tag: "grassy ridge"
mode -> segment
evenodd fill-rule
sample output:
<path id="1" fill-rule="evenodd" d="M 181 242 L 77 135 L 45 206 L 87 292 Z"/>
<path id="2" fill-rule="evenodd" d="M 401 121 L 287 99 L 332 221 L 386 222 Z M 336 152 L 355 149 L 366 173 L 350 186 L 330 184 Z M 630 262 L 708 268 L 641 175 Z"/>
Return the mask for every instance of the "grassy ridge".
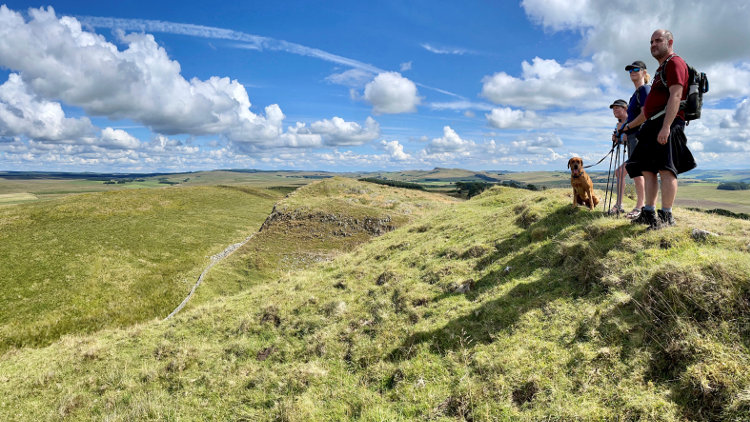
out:
<path id="1" fill-rule="evenodd" d="M 183 188 L 115 191 L 69 197 L 47 202 L 0 208 L 0 268 L 4 269 L 0 283 L 0 348 L 46 345 L 67 333 L 92 332 L 105 327 L 122 326 L 166 315 L 183 299 L 212 254 L 256 231 L 281 193 L 270 191 L 211 187 L 207 188 Z"/>
<path id="2" fill-rule="evenodd" d="M 438 211 L 375 239 L 348 254 L 181 314 L 167 324 L 149 323 L 122 330 L 107 330 L 95 336 L 70 336 L 47 348 L 12 351 L 0 360 L 0 417 L 18 420 L 251 420 L 256 421 L 395 420 L 746 420 L 750 410 L 750 330 L 750 222 L 676 209 L 679 226 L 655 232 L 579 208 L 571 211 L 567 189 L 538 192 L 495 187 L 479 197 Z M 326 184 L 287 199 L 298 205 L 326 203 Z M 694 226 L 722 234 L 718 237 L 695 241 L 689 232 Z"/>
<path id="3" fill-rule="evenodd" d="M 213 268 L 191 306 L 209 302 L 217 295 L 231 295 L 260 283 L 271 281 L 291 272 L 306 268 L 350 251 L 371 239 L 455 202 L 452 198 L 423 192 L 413 192 L 389 187 L 356 182 L 345 178 L 337 177 L 316 182 L 294 192 L 274 205 L 274 211 L 264 225 L 262 231 L 220 265 Z"/>

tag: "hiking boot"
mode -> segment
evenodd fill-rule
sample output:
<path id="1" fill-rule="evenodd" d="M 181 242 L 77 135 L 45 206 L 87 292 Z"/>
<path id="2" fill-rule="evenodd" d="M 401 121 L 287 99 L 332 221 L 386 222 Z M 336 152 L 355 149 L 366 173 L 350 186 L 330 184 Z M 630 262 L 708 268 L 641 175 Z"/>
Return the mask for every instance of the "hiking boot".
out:
<path id="1" fill-rule="evenodd" d="M 633 218 L 631 221 L 632 224 L 640 224 L 649 225 L 650 223 L 645 214 L 645 209 L 646 208 L 642 207 L 637 217 Z"/>
<path id="2" fill-rule="evenodd" d="M 660 209 L 659 211 L 658 209 L 658 218 L 660 223 L 663 227 L 667 227 L 676 226 L 676 222 L 671 212 L 672 211 L 664 211 Z"/>
<path id="3" fill-rule="evenodd" d="M 657 216 L 656 211 L 652 211 L 643 209 L 640 217 L 644 220 L 644 224 L 648 225 L 647 230 L 648 231 L 654 230 L 658 230 L 662 228 L 661 222 Z"/>

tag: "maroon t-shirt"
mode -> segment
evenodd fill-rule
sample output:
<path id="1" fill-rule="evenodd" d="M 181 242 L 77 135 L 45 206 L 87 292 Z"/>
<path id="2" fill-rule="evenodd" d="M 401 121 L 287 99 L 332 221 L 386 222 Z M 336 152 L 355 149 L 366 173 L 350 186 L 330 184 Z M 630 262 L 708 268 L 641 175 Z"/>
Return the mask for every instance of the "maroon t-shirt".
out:
<path id="1" fill-rule="evenodd" d="M 657 70 L 654 77 L 651 90 L 643 107 L 646 118 L 649 118 L 654 115 L 665 109 L 669 98 L 669 90 L 662 80 L 660 76 L 663 63 Z M 682 96 L 681 100 L 685 100 L 688 93 L 688 67 L 684 60 L 680 57 L 676 55 L 667 62 L 666 70 L 665 74 L 669 87 L 678 84 L 683 86 Z M 679 111 L 677 116 L 684 120 L 684 111 Z"/>

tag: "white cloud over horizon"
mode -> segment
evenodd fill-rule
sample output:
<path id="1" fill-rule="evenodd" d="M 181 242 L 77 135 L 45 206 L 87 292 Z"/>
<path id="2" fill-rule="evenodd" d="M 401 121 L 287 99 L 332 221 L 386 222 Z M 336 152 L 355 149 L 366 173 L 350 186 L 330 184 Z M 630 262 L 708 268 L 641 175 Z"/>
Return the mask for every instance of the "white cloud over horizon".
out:
<path id="1" fill-rule="evenodd" d="M 356 123 L 352 122 L 347 122 L 337 116 L 330 120 L 326 119 L 312 123 L 309 127 L 313 133 L 322 135 L 326 145 L 340 146 L 351 145 L 362 145 L 370 142 L 379 137 L 381 133 L 379 124 L 371 117 L 367 118 L 363 127 Z"/>
<path id="2" fill-rule="evenodd" d="M 66 118 L 59 101 L 82 108 L 86 114 L 117 120 L 126 118 L 149 127 L 154 133 L 166 135 L 187 134 L 192 136 L 219 135 L 249 151 L 279 148 L 313 148 L 342 145 L 360 145 L 380 137 L 380 128 L 373 118 L 368 118 L 363 127 L 336 117 L 315 122 L 309 127 L 302 123 L 291 125 L 284 131 L 283 122 L 286 117 L 277 104 L 267 106 L 263 115 L 253 113 L 246 89 L 238 81 L 214 76 L 206 80 L 194 78 L 188 81 L 182 76 L 180 63 L 170 59 L 164 49 L 158 45 L 152 35 L 118 33 L 119 40 L 128 46 L 122 51 L 100 35 L 85 31 L 76 19 L 68 17 L 57 18 L 53 9 L 29 9 L 30 21 L 26 21 L 21 14 L 0 5 L 0 65 L 16 71 L 0 88 L 0 137 L 21 135 L 44 143 L 92 144 L 118 149 L 137 149 L 141 145 L 137 139 L 123 130 L 105 128 L 97 138 L 98 130 L 87 117 Z M 361 77 L 361 70 L 351 69 L 349 78 Z"/>
<path id="3" fill-rule="evenodd" d="M 494 108 L 490 114 L 485 114 L 489 126 L 501 129 L 524 129 L 537 127 L 546 119 L 540 116 L 539 116 L 533 111 L 514 110 L 508 107 L 503 108 Z"/>
<path id="4" fill-rule="evenodd" d="M 463 139 L 449 126 L 445 126 L 443 129 L 443 137 L 433 139 L 424 150 L 429 154 L 452 152 L 460 152 L 468 150 L 476 145 L 473 141 Z"/>
<path id="5" fill-rule="evenodd" d="M 498 72 L 491 76 L 487 76 L 482 80 L 483 84 L 481 95 L 496 104 L 538 110 L 554 107 L 563 108 L 596 108 L 602 105 L 601 98 L 604 90 L 601 86 L 606 86 L 601 79 L 607 76 L 594 72 L 594 63 L 582 61 L 571 61 L 561 64 L 554 60 L 548 60 L 536 57 L 530 63 L 525 61 L 521 64 L 522 70 L 521 77 L 515 77 L 503 72 Z"/>
<path id="6" fill-rule="evenodd" d="M 387 114 L 410 113 L 416 112 L 417 106 L 421 103 L 422 97 L 420 97 L 416 86 L 412 81 L 402 76 L 397 72 L 385 72 L 376 76 L 371 82 L 366 85 L 363 98 L 373 105 L 373 114 Z"/>
<path id="7" fill-rule="evenodd" d="M 384 70 L 374 65 L 293 43 L 220 28 L 150 20 L 57 16 L 52 8 L 30 9 L 27 15 L 0 6 L 0 65 L 11 74 L 6 81 L 0 80 L 0 163 L 21 167 L 37 160 L 60 166 L 95 166 L 124 168 L 185 168 L 241 166 L 297 166 L 314 165 L 387 167 L 466 166 L 554 166 L 573 152 L 600 157 L 615 121 L 607 107 L 615 98 L 627 99 L 633 90 L 623 66 L 637 59 L 647 61 L 652 74 L 656 62 L 648 54 L 648 38 L 655 24 L 675 31 L 676 51 L 709 75 L 712 90 L 705 96 L 704 117 L 687 128 L 689 144 L 697 156 L 740 168 L 750 159 L 750 28 L 734 26 L 750 15 L 738 0 L 714 5 L 719 18 L 701 16 L 708 6 L 684 7 L 674 0 L 652 6 L 654 17 L 645 12 L 651 3 L 635 0 L 629 6 L 597 0 L 523 0 L 521 6 L 531 21 L 548 34 L 567 33 L 582 37 L 578 48 L 550 59 L 532 48 L 513 65 L 501 64 L 449 85 L 462 87 L 461 95 L 418 83 L 439 80 L 435 63 L 470 62 L 464 54 L 488 54 L 461 48 L 411 43 L 396 56 L 373 59 L 402 72 Z M 173 37 L 155 38 L 149 31 L 231 41 L 215 45 L 249 62 L 247 68 L 257 72 L 250 77 L 233 70 L 218 76 L 211 70 L 196 71 L 195 64 L 183 56 Z M 264 59 L 257 59 L 259 51 L 281 51 L 322 60 L 298 72 L 309 72 L 288 87 L 264 79 Z M 287 91 L 311 89 L 316 98 L 295 102 Z M 114 41 L 94 32 L 93 28 L 113 28 Z M 437 101 L 427 89 L 451 96 L 450 101 Z M 355 49 L 340 49 L 358 57 L 371 57 Z M 694 27 L 707 32 L 705 41 L 692 32 Z M 478 69 L 460 69 L 459 79 Z M 487 140 L 471 141 L 488 131 Z M 257 82 L 264 90 L 247 90 Z"/>
<path id="8" fill-rule="evenodd" d="M 379 145 L 381 149 L 387 152 L 388 156 L 392 159 L 396 161 L 405 161 L 411 159 L 411 155 L 404 152 L 404 147 L 397 141 L 388 141 L 382 140 Z"/>

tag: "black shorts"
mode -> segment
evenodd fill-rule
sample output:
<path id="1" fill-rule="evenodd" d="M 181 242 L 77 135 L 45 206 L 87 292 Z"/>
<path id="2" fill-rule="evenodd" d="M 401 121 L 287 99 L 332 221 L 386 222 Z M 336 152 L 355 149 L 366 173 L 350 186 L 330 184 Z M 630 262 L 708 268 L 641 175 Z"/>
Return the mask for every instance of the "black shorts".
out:
<path id="1" fill-rule="evenodd" d="M 626 168 L 631 178 L 642 175 L 643 171 L 657 173 L 661 170 L 668 170 L 677 175 L 694 169 L 697 165 L 687 145 L 687 140 L 684 133 L 684 121 L 676 117 L 671 126 L 668 141 L 665 145 L 659 144 L 657 140 L 658 134 L 663 124 L 664 116 L 644 124 L 637 136 L 637 146 L 631 153 Z"/>
<path id="2" fill-rule="evenodd" d="M 627 144 L 626 142 L 628 160 L 629 160 L 637 144 L 637 132 L 630 135 L 627 135 Z"/>
<path id="3" fill-rule="evenodd" d="M 626 166 L 629 162 L 637 145 L 637 132 L 627 135 L 627 141 L 626 146 L 627 155 L 628 159 L 624 162 Z M 629 177 L 632 179 L 643 175 L 640 171 L 634 171 L 633 174 L 629 173 Z"/>

